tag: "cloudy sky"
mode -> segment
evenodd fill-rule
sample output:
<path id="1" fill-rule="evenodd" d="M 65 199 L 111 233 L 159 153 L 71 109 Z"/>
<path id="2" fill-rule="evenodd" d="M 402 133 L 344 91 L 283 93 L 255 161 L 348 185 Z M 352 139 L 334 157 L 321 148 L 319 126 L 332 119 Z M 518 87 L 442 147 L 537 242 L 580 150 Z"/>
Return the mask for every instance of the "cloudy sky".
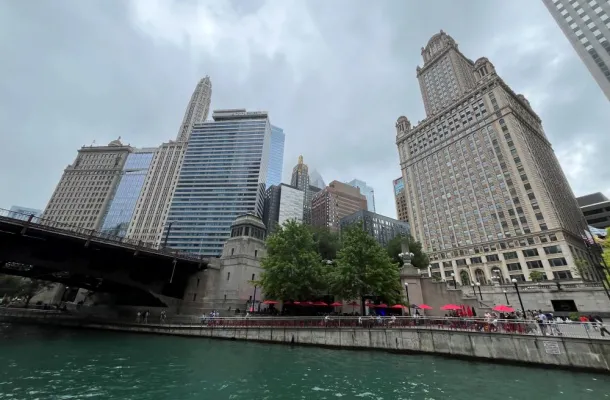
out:
<path id="1" fill-rule="evenodd" d="M 610 170 L 606 161 L 610 142 L 610 105 L 540 0 L 491 0 L 447 1 L 386 0 L 369 1 L 347 0 L 237 0 L 227 1 L 181 0 L 52 0 L 0 0 L 0 208 L 16 205 L 44 208 L 65 167 L 73 160 L 80 145 L 105 144 L 120 136 L 125 142 L 138 147 L 155 146 L 176 136 L 185 107 L 199 78 L 209 74 L 213 83 L 212 108 L 243 108 L 269 111 L 272 122 L 286 130 L 284 177 L 287 181 L 299 154 L 328 181 L 363 179 L 376 189 L 377 212 L 395 217 L 391 180 L 400 176 L 393 123 L 403 113 L 415 123 L 425 117 L 415 69 L 421 63 L 420 48 L 441 28 L 451 35 L 468 58 L 488 57 L 506 82 L 518 93 L 524 93 L 541 118 L 576 195 L 602 191 L 610 196 Z"/>

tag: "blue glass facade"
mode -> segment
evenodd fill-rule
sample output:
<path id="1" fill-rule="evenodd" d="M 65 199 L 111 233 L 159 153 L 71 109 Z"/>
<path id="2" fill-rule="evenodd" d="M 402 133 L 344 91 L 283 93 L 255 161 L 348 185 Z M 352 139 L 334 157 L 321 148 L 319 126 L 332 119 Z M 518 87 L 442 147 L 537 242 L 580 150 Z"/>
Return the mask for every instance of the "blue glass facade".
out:
<path id="1" fill-rule="evenodd" d="M 126 235 L 128 226 L 133 215 L 138 198 L 143 187 L 146 176 L 154 154 L 154 149 L 147 150 L 138 150 L 128 155 L 127 159 L 123 168 L 122 175 L 112 199 L 110 203 L 102 225 L 102 231 L 112 235 L 123 237 Z"/>
<path id="2" fill-rule="evenodd" d="M 264 195 L 271 137 L 271 130 L 266 113 L 252 113 L 242 112 L 230 113 L 214 111 L 213 121 L 195 125 L 190 137 L 178 181 L 170 207 L 165 232 L 168 247 L 182 251 L 196 253 L 207 256 L 220 256 L 225 241 L 230 237 L 230 226 L 238 216 L 250 213 L 263 217 Z M 171 230 L 167 231 L 170 222 Z"/>
<path id="3" fill-rule="evenodd" d="M 403 191 L 405 187 L 404 182 L 402 177 L 393 181 L 393 184 L 395 195 L 397 195 L 402 191 Z"/>
<path id="4" fill-rule="evenodd" d="M 282 128 L 271 125 L 271 137 L 269 159 L 267 171 L 267 176 L 266 187 L 268 188 L 273 185 L 279 185 L 282 181 L 283 161 L 285 138 L 285 134 Z"/>

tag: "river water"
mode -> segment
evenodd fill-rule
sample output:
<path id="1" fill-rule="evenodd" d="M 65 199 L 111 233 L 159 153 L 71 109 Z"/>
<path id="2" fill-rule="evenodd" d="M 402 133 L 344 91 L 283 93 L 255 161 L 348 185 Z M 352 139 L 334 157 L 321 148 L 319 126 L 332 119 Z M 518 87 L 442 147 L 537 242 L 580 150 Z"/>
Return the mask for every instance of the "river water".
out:
<path id="1" fill-rule="evenodd" d="M 403 355 L 378 352 L 335 350 L 196 338 L 144 335 L 0 324 L 0 399 L 20 400 L 25 399 L 164 399 L 173 400 L 196 399 L 214 400 L 227 399 L 376 399 L 398 400 L 403 399 L 469 399 L 513 399 L 517 400 L 568 399 L 588 400 L 610 398 L 610 376 L 462 361 L 422 355 Z"/>

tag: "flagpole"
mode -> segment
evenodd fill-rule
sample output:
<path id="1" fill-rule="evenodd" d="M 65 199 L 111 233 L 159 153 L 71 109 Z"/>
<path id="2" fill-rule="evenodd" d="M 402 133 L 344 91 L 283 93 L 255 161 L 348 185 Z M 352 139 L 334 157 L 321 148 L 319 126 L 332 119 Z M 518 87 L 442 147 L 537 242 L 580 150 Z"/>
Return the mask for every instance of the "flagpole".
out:
<path id="1" fill-rule="evenodd" d="M 586 237 L 585 244 L 589 253 L 593 260 L 597 265 L 594 265 L 593 271 L 597 274 L 601 281 L 602 285 L 609 300 L 610 300 L 610 293 L 608 290 L 610 283 L 607 272 L 608 267 L 605 262 L 602 254 L 601 261 L 606 268 L 601 268 L 603 269 L 601 277 L 597 266 L 601 267 L 601 262 L 600 264 L 599 259 L 595 253 L 591 248 L 588 237 L 587 239 Z M 584 224 L 585 228 L 585 232 L 589 234 L 593 242 L 592 245 L 596 245 L 595 239 L 590 231 L 588 224 L 584 217 L 579 221 Z"/>

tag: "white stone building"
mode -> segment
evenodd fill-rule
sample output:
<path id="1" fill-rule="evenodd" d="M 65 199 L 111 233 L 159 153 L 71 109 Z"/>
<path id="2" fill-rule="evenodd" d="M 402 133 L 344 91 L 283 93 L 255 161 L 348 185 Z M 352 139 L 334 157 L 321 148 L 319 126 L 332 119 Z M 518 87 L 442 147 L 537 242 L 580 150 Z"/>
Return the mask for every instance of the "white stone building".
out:
<path id="1" fill-rule="evenodd" d="M 398 148 L 405 187 L 409 222 L 413 233 L 430 255 L 432 274 L 451 281 L 453 272 L 458 282 L 468 284 L 474 281 L 489 282 L 494 275 L 502 281 L 528 279 L 533 271 L 543 272 L 543 279 L 568 279 L 576 276 L 575 259 L 581 259 L 593 264 L 581 237 L 584 232 L 583 218 L 570 187 L 544 131 L 540 119 L 523 95 L 516 94 L 496 73 L 494 66 L 487 58 L 481 58 L 474 62 L 464 56 L 453 39 L 442 31 L 432 37 L 422 52 L 424 63 L 417 71 L 427 116 L 413 128 L 407 117 L 400 117 L 396 123 Z M 589 268 L 586 278 L 597 279 L 594 268 Z"/>
<path id="2" fill-rule="evenodd" d="M 76 227 L 95 230 L 100 230 L 109 203 L 112 199 L 117 185 L 121 178 L 123 166 L 129 154 L 133 152 L 133 147 L 123 145 L 118 138 L 105 146 L 84 146 L 78 150 L 78 154 L 73 163 L 66 168 L 56 188 L 43 213 L 42 218 Z"/>
<path id="3" fill-rule="evenodd" d="M 176 142 L 172 141 L 162 144 L 155 153 L 131 222 L 126 237 L 157 245 L 161 244 L 170 205 L 176 186 L 190 135 L 195 124 L 205 122 L 208 116 L 212 90 L 211 79 L 207 76 L 200 80 L 186 109 Z"/>

